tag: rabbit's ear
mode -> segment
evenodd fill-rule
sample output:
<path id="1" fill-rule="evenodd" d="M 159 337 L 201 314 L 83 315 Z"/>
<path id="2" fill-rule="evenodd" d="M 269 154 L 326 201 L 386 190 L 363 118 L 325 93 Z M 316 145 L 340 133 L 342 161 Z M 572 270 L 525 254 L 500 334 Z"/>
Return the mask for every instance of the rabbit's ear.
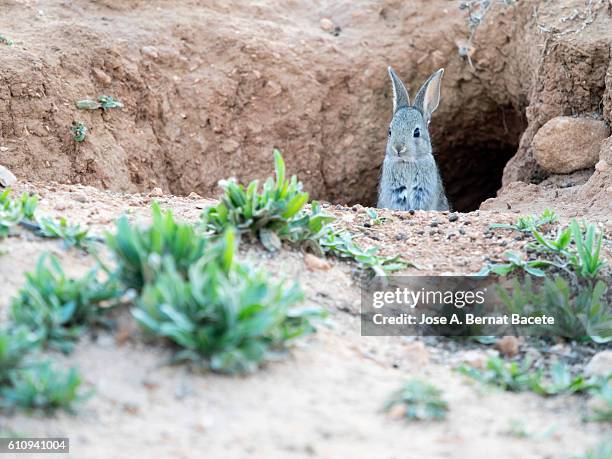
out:
<path id="1" fill-rule="evenodd" d="M 415 98 L 414 107 L 418 109 L 422 114 L 427 123 L 430 121 L 432 113 L 438 108 L 440 97 L 441 80 L 445 69 L 440 69 L 433 74 L 432 74 L 419 90 Z"/>
<path id="2" fill-rule="evenodd" d="M 393 93 L 393 113 L 395 113 L 399 108 L 406 107 L 410 105 L 408 93 L 403 83 L 391 67 L 388 67 L 388 72 L 390 76 L 392 81 Z"/>

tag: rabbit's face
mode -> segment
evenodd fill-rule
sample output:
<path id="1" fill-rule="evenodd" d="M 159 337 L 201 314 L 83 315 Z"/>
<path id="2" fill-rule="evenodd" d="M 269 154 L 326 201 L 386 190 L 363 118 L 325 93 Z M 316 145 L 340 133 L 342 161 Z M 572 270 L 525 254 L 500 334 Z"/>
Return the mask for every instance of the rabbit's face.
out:
<path id="1" fill-rule="evenodd" d="M 410 162 L 432 157 L 432 149 L 428 129 L 428 125 L 432 114 L 439 104 L 441 79 L 443 74 L 442 68 L 430 76 L 417 93 L 412 105 L 406 87 L 390 66 L 388 70 L 392 81 L 393 97 L 393 117 L 390 125 L 386 153 L 387 158 L 395 162 Z"/>
<path id="2" fill-rule="evenodd" d="M 427 123 L 419 110 L 412 107 L 404 107 L 396 111 L 391 122 L 389 129 L 386 155 L 393 160 L 406 162 L 419 160 L 432 155 L 432 149 L 428 130 Z"/>

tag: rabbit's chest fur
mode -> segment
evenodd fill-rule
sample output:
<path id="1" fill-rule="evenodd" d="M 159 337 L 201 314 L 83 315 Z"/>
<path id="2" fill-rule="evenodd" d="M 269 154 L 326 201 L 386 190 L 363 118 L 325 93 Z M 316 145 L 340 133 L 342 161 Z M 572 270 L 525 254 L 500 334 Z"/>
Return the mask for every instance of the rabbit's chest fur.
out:
<path id="1" fill-rule="evenodd" d="M 396 210 L 450 210 L 445 196 L 440 176 L 433 157 L 409 162 L 397 162 L 386 156 L 383 165 L 379 192 L 378 207 Z"/>

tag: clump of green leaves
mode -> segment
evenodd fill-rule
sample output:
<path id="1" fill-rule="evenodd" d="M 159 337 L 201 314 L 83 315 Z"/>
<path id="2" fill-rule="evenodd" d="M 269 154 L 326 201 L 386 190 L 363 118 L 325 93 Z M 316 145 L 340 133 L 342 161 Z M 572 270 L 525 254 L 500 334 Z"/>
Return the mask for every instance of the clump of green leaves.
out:
<path id="1" fill-rule="evenodd" d="M 538 229 L 543 226 L 552 224 L 558 222 L 558 218 L 555 212 L 550 209 L 545 209 L 540 216 L 520 216 L 515 224 L 491 224 L 489 228 L 506 229 L 510 229 L 525 232 L 530 232 L 533 228 Z"/>
<path id="2" fill-rule="evenodd" d="M 111 96 L 101 95 L 95 100 L 88 99 L 80 100 L 76 102 L 76 107 L 80 109 L 94 110 L 101 109 L 105 111 L 109 109 L 116 108 L 122 108 L 123 104 L 119 101 L 115 99 Z"/>
<path id="3" fill-rule="evenodd" d="M 444 419 L 448 411 L 448 403 L 443 398 L 441 390 L 430 384 L 417 379 L 412 379 L 405 383 L 405 385 L 392 396 L 385 406 L 385 410 L 389 411 L 398 405 L 404 408 L 404 418 L 409 421 L 418 420 L 440 420 Z"/>
<path id="4" fill-rule="evenodd" d="M 501 299 L 511 312 L 527 316 L 539 316 L 546 315 L 555 317 L 555 324 L 542 327 L 536 326 L 532 329 L 556 334 L 570 339 L 589 340 L 599 343 L 612 341 L 612 314 L 607 305 L 606 292 L 606 283 L 599 278 L 605 266 L 605 261 L 601 256 L 603 233 L 595 224 L 581 223 L 574 219 L 565 227 L 558 226 L 552 236 L 538 230 L 542 222 L 549 223 L 554 221 L 554 214 L 550 213 L 537 218 L 525 219 L 513 229 L 528 230 L 534 239 L 527 246 L 530 251 L 538 254 L 538 258 L 526 259 L 515 253 L 506 253 L 507 263 L 492 264 L 484 267 L 478 274 L 485 275 L 492 273 L 503 276 L 516 272 L 527 274 L 522 281 L 515 280 L 513 291 L 498 290 Z M 534 289 L 530 276 L 544 278 L 551 270 L 554 274 L 554 278 L 545 278 L 538 289 Z"/>
<path id="5" fill-rule="evenodd" d="M 217 234 L 232 226 L 243 232 L 247 231 L 257 236 L 267 250 L 279 250 L 283 241 L 308 245 L 315 252 L 327 252 L 339 257 L 356 261 L 360 268 L 373 270 L 377 275 L 384 275 L 388 272 L 405 268 L 407 264 L 398 257 L 378 257 L 376 248 L 363 249 L 353 241 L 353 237 L 348 231 L 335 229 L 332 225 L 334 217 L 323 213 L 317 202 L 312 202 L 310 213 L 303 209 L 308 200 L 308 193 L 302 191 L 302 185 L 294 175 L 288 180 L 285 176 L 285 164 L 279 151 L 275 149 L 275 178 L 268 178 L 260 192 L 258 180 L 253 181 L 246 187 L 233 181 L 222 181 L 220 184 L 224 191 L 219 203 L 206 209 L 202 216 L 204 228 Z M 371 209 L 368 215 L 377 225 L 385 220 Z"/>
<path id="6" fill-rule="evenodd" d="M 328 252 L 340 258 L 350 259 L 356 262 L 361 269 L 374 271 L 374 275 L 385 276 L 387 273 L 407 268 L 408 263 L 401 259 L 399 255 L 385 257 L 378 255 L 378 248 L 374 247 L 364 248 L 355 243 L 352 234 L 345 230 L 337 230 L 330 227 L 323 234 L 319 240 L 319 244 L 324 252 Z"/>
<path id="7" fill-rule="evenodd" d="M 73 368 L 66 372 L 62 372 L 55 369 L 49 361 L 32 364 L 9 374 L 9 384 L 0 387 L 1 404 L 8 407 L 17 407 L 30 410 L 40 409 L 48 413 L 60 408 L 72 411 L 74 403 L 81 401 L 86 397 L 80 391 L 82 380 L 77 370 Z"/>
<path id="8" fill-rule="evenodd" d="M 380 225 L 384 223 L 387 219 L 387 218 L 383 216 L 379 216 L 377 211 L 375 209 L 369 208 L 365 210 L 367 211 L 366 212 L 370 220 L 369 219 L 369 224 L 372 226 Z"/>
<path id="9" fill-rule="evenodd" d="M 73 134 L 73 140 L 74 140 L 79 143 L 84 141 L 86 137 L 87 133 L 87 128 L 84 123 L 78 122 L 77 123 L 73 123 L 71 130 Z"/>
<path id="10" fill-rule="evenodd" d="M 201 258 L 189 267 L 186 276 L 177 269 L 173 257 L 167 256 L 163 259 L 155 281 L 146 285 L 133 313 L 137 321 L 150 333 L 166 338 L 182 349 L 176 353 L 175 359 L 193 361 L 214 371 L 235 373 L 253 370 L 275 351 L 283 350 L 288 342 L 314 330 L 311 319 L 322 314 L 319 310 L 298 309 L 293 306 L 303 298 L 297 285 L 287 287 L 282 283 L 275 284 L 268 281 L 265 274 L 235 260 L 234 234 L 231 230 L 213 244 L 209 245 Z"/>
<path id="11" fill-rule="evenodd" d="M 567 280 L 559 276 L 552 278 L 547 278 L 539 288 L 534 287 L 531 278 L 527 277 L 522 282 L 515 278 L 513 291 L 509 292 L 502 288 L 498 289 L 498 294 L 509 312 L 523 316 L 540 317 L 544 315 L 555 317 L 554 325 L 532 325 L 534 331 L 581 341 L 591 340 L 596 343 L 604 343 L 612 341 L 612 312 L 606 305 L 605 301 L 606 284 L 601 280 L 595 283 L 588 283 L 582 286 L 579 291 L 573 292 Z"/>
<path id="12" fill-rule="evenodd" d="M 58 408 L 71 409 L 74 403 L 82 399 L 80 392 L 80 378 L 75 370 L 71 370 L 67 373 L 62 373 L 54 370 L 48 362 L 41 362 L 31 358 L 40 344 L 40 335 L 23 326 L 12 324 L 0 327 L 0 409 L 10 409 L 16 407 L 28 409 L 42 409 L 48 412 Z"/>
<path id="13" fill-rule="evenodd" d="M 51 238 L 58 238 L 63 240 L 64 244 L 68 247 L 73 246 L 80 247 L 84 247 L 88 237 L 89 229 L 78 224 L 70 224 L 63 216 L 58 220 L 54 220 L 47 218 L 40 218 L 39 223 L 40 229 L 37 233 L 41 236 Z"/>
<path id="14" fill-rule="evenodd" d="M 539 231 L 537 222 L 517 224 L 515 229 L 530 232 L 534 239 L 527 247 L 531 250 L 547 257 L 543 258 L 525 260 L 520 255 L 510 252 L 504 254 L 509 263 L 493 264 L 485 266 L 477 275 L 485 275 L 492 273 L 505 276 L 517 270 L 522 270 L 529 274 L 539 277 L 545 276 L 544 268 L 558 268 L 583 279 L 594 279 L 598 276 L 605 265 L 605 261 L 601 256 L 601 248 L 603 240 L 603 233 L 597 229 L 596 224 L 580 223 L 573 219 L 567 227 L 558 227 L 555 237 L 551 238 Z M 505 225 L 497 225 L 497 227 L 505 227 Z"/>
<path id="15" fill-rule="evenodd" d="M 207 241 L 205 237 L 197 232 L 192 225 L 176 221 L 170 211 L 163 213 L 155 202 L 152 206 L 152 224 L 144 228 L 129 222 L 126 217 L 121 217 L 117 223 L 117 229 L 115 234 L 107 234 L 107 244 L 113 253 L 117 264 L 118 276 L 125 286 L 140 291 L 146 283 L 154 282 L 162 259 L 171 258 L 176 270 L 185 278 L 189 267 L 204 255 Z"/>
<path id="16" fill-rule="evenodd" d="M 6 45 L 11 46 L 14 44 L 14 41 L 1 34 L 0 35 L 0 43 L 2 43 Z"/>
<path id="17" fill-rule="evenodd" d="M 26 355 L 31 352 L 38 346 L 39 340 L 39 336 L 26 327 L 18 326 L 17 327 L 4 325 L 0 330 L 0 386 L 5 385 L 9 382 L 9 375 L 16 369 L 21 368 Z"/>
<path id="18" fill-rule="evenodd" d="M 612 443 L 608 442 L 606 443 L 601 443 L 594 448 L 589 450 L 583 455 L 576 458 L 577 459 L 612 459 Z"/>
<path id="19" fill-rule="evenodd" d="M 11 189 L 6 189 L 0 195 L 0 238 L 3 238 L 7 236 L 10 228 L 18 223 L 23 219 L 33 220 L 38 201 L 37 197 L 24 193 L 16 200 L 10 197 Z"/>
<path id="20" fill-rule="evenodd" d="M 43 344 L 67 353 L 73 349 L 74 343 L 82 333 L 85 327 L 99 321 L 111 302 L 118 299 L 122 294 L 116 283 L 111 279 L 106 282 L 99 281 L 97 268 L 88 271 L 82 278 L 73 279 L 66 276 L 57 258 L 44 256 L 39 259 L 34 272 L 26 274 L 26 282 L 11 303 L 11 319 L 16 324 L 25 326 L 40 336 Z"/>
<path id="21" fill-rule="evenodd" d="M 275 149 L 274 153 L 275 167 L 275 178 L 270 177 L 264 184 L 260 192 L 258 180 L 253 181 L 246 187 L 231 180 L 225 180 L 220 182 L 223 193 L 218 204 L 207 208 L 202 215 L 204 226 L 215 233 L 219 233 L 231 226 L 236 228 L 240 231 L 249 231 L 258 236 L 264 247 L 270 250 L 279 250 L 282 239 L 293 240 L 305 237 L 304 232 L 311 233 L 314 229 L 309 219 L 300 214 L 309 197 L 308 193 L 302 191 L 302 183 L 297 181 L 296 175 L 286 180 L 284 161 L 279 151 Z M 334 219 L 318 214 L 316 218 L 320 227 L 324 223 Z"/>
<path id="22" fill-rule="evenodd" d="M 482 370 L 465 365 L 459 366 L 457 370 L 463 374 L 482 383 L 494 386 L 512 392 L 532 391 L 540 395 L 554 395 L 562 393 L 568 393 L 583 392 L 599 388 L 607 381 L 600 378 L 587 378 L 582 375 L 573 376 L 566 365 L 561 362 L 554 363 L 546 376 L 542 368 L 533 369 L 531 360 L 526 359 L 521 362 L 506 362 L 498 357 L 490 357 L 487 361 L 486 368 Z"/>

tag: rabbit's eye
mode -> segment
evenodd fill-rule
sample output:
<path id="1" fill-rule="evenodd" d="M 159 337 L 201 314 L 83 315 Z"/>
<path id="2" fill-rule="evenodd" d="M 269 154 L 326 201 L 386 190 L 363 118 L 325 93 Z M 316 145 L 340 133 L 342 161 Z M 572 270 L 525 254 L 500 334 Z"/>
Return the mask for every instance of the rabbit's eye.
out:
<path id="1" fill-rule="evenodd" d="M 417 129 L 416 127 L 413 133 L 413 137 L 416 138 L 420 137 L 420 130 L 417 126 Z"/>
<path id="2" fill-rule="evenodd" d="M 389 138 L 391 135 L 391 128 L 389 128 L 388 133 Z"/>

